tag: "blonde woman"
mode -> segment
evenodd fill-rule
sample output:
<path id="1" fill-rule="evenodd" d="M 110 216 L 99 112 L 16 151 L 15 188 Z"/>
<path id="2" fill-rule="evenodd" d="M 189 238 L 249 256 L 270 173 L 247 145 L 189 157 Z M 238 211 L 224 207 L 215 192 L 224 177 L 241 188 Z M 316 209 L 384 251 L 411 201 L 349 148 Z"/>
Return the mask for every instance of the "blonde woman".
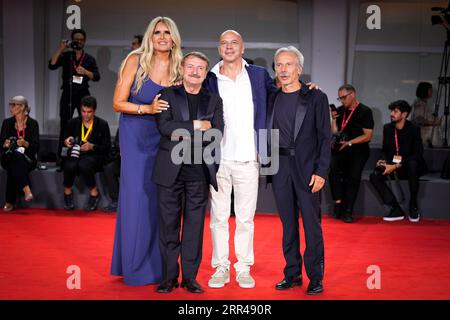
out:
<path id="1" fill-rule="evenodd" d="M 36 168 L 37 161 L 36 156 L 39 150 L 39 129 L 38 122 L 29 116 L 30 109 L 26 98 L 22 96 L 16 96 L 10 99 L 9 106 L 12 117 L 4 120 L 1 127 L 0 138 L 1 150 L 0 148 L 1 165 L 7 171 L 6 188 L 6 202 L 3 209 L 6 212 L 13 210 L 17 194 L 23 192 L 25 201 L 29 202 L 33 200 L 33 195 L 30 188 L 29 172 Z"/>
<path id="2" fill-rule="evenodd" d="M 156 17 L 149 24 L 140 47 L 129 54 L 124 60 L 120 69 L 113 99 L 114 110 L 121 113 L 119 122 L 121 159 L 120 187 L 116 229 L 111 270 L 112 275 L 123 276 L 125 284 L 136 286 L 161 282 L 162 276 L 162 267 L 159 245 L 159 236 L 156 186 L 151 180 L 154 162 L 159 146 L 160 136 L 154 116 L 170 107 L 167 102 L 159 99 L 159 91 L 180 81 L 181 77 L 180 73 L 182 56 L 179 31 L 173 20 L 167 17 Z"/>

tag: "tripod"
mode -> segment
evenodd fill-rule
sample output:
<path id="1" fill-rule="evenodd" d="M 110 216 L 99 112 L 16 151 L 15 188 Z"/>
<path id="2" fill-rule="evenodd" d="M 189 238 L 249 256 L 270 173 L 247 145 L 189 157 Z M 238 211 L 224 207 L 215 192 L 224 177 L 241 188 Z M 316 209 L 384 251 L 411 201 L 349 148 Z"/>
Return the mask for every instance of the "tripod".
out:
<path id="1" fill-rule="evenodd" d="M 450 111 L 449 105 L 450 101 L 450 87 L 449 89 L 450 81 L 450 77 L 447 76 L 450 57 L 450 53 L 449 49 L 450 45 L 450 35 L 447 31 L 447 40 L 445 41 L 443 54 L 441 62 L 440 73 L 438 80 L 438 86 L 434 114 L 437 117 L 439 113 L 439 109 L 442 92 L 444 92 L 444 107 L 445 127 L 444 132 L 443 147 L 448 147 L 448 141 L 447 137 L 448 129 L 448 118 Z"/>

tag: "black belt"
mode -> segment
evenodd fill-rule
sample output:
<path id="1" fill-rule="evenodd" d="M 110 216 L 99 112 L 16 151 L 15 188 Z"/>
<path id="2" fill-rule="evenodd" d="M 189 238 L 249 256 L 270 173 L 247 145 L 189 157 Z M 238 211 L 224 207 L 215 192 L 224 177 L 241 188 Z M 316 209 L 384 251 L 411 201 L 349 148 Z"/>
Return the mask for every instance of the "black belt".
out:
<path id="1" fill-rule="evenodd" d="M 279 154 L 285 156 L 295 156 L 295 149 L 291 148 L 279 148 Z"/>

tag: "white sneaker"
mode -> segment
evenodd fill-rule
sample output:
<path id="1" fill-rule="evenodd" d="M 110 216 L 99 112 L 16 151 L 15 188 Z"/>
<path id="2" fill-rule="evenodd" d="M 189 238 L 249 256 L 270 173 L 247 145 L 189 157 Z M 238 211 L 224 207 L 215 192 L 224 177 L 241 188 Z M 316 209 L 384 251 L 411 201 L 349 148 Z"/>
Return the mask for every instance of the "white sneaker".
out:
<path id="1" fill-rule="evenodd" d="M 210 280 L 208 282 L 208 287 L 213 288 L 223 288 L 226 284 L 230 282 L 230 270 L 224 267 L 217 267 L 216 272 L 212 275 Z"/>
<path id="2" fill-rule="evenodd" d="M 241 288 L 254 288 L 255 286 L 255 281 L 250 274 L 250 272 L 249 271 L 245 271 L 243 272 L 239 272 L 236 278 L 236 280 Z"/>

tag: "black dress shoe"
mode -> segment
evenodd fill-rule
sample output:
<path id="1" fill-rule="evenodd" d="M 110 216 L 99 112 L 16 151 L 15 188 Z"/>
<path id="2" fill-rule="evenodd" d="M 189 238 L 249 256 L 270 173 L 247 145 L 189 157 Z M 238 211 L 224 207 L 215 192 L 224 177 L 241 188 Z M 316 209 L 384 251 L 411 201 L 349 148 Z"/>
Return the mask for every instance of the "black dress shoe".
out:
<path id="1" fill-rule="evenodd" d="M 342 211 L 341 203 L 335 203 L 334 209 L 332 213 L 332 217 L 338 219 L 340 219 L 341 215 L 341 209 Z"/>
<path id="2" fill-rule="evenodd" d="M 311 280 L 311 281 L 308 286 L 307 290 L 307 294 L 312 295 L 316 295 L 322 293 L 324 289 L 323 290 L 323 285 L 322 280 Z"/>
<path id="3" fill-rule="evenodd" d="M 94 211 L 96 210 L 100 200 L 100 195 L 99 193 L 96 197 L 90 196 L 87 204 L 84 209 L 86 210 L 84 211 Z"/>
<path id="4" fill-rule="evenodd" d="M 353 221 L 352 212 L 350 211 L 345 211 L 342 219 L 345 223 L 353 223 Z"/>
<path id="5" fill-rule="evenodd" d="M 179 284 L 177 279 L 174 279 L 170 280 L 165 280 L 157 287 L 156 291 L 159 293 L 170 293 L 174 288 L 178 288 Z"/>
<path id="6" fill-rule="evenodd" d="M 64 209 L 67 210 L 73 210 L 75 208 L 73 200 L 73 193 L 72 193 L 68 195 L 66 194 L 64 194 Z"/>
<path id="7" fill-rule="evenodd" d="M 285 278 L 281 281 L 276 284 L 275 289 L 278 290 L 286 290 L 293 287 L 298 286 L 302 286 L 302 276 L 297 276 L 299 277 L 293 277 Z"/>
<path id="8" fill-rule="evenodd" d="M 103 208 L 103 211 L 106 212 L 116 212 L 117 210 L 118 205 L 117 201 L 114 201 L 112 202 L 107 206 Z"/>
<path id="9" fill-rule="evenodd" d="M 186 288 L 189 292 L 194 293 L 203 293 L 204 291 L 198 282 L 194 279 L 183 279 L 181 283 L 181 287 L 184 288 Z"/>

